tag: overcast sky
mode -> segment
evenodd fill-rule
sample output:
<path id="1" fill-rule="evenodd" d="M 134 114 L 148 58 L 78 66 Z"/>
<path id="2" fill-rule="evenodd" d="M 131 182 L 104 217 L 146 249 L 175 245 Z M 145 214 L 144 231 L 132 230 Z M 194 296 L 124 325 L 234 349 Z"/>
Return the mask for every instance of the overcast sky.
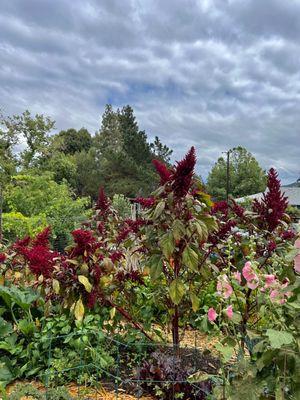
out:
<path id="1" fill-rule="evenodd" d="M 174 150 L 174 159 L 179 159 L 192 144 L 196 146 L 198 157 L 198 171 L 204 178 L 223 150 L 239 145 L 244 146 L 254 154 L 265 169 L 276 166 L 284 183 L 295 181 L 300 174 L 300 0 L 73 0 L 0 0 L 0 106 L 6 114 L 19 113 L 27 109 L 35 113 L 44 113 L 55 119 L 57 129 L 86 126 L 92 133 L 99 128 L 100 117 L 107 102 L 119 107 L 129 103 L 134 108 L 141 128 L 152 138 L 157 135 Z"/>

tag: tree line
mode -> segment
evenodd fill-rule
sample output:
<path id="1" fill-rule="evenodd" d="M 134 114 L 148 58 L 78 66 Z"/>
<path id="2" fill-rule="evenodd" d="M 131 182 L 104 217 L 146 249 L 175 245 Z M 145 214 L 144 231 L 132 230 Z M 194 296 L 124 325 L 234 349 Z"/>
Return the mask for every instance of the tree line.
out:
<path id="1" fill-rule="evenodd" d="M 0 213 L 4 210 L 6 231 L 12 230 L 11 237 L 27 233 L 33 234 L 40 228 L 50 223 L 55 225 L 57 232 L 61 235 L 60 222 L 69 230 L 85 217 L 87 208 L 91 206 L 97 197 L 99 187 L 103 186 L 110 197 L 116 194 L 127 197 L 148 196 L 157 185 L 157 176 L 151 163 L 154 158 L 170 165 L 172 150 L 157 137 L 151 143 L 145 131 L 140 129 L 132 107 L 128 105 L 116 110 L 109 103 L 105 108 L 97 131 L 93 134 L 83 127 L 79 129 L 71 128 L 55 132 L 55 122 L 49 117 L 42 114 L 32 115 L 28 110 L 19 115 L 7 116 L 0 114 Z M 241 147 L 230 150 L 229 179 L 230 195 L 235 198 L 263 191 L 266 185 L 266 174 L 251 153 Z M 223 200 L 226 196 L 227 165 L 224 158 L 220 157 L 210 171 L 205 187 L 215 200 Z"/>

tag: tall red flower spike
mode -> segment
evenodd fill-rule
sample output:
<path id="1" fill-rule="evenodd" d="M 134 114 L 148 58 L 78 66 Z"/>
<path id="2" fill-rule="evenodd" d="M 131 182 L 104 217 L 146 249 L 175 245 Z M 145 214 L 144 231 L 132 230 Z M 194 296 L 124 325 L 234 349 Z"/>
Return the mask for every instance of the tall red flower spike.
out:
<path id="1" fill-rule="evenodd" d="M 278 177 L 278 174 L 275 169 L 271 168 L 268 174 L 267 192 L 263 196 L 262 201 L 254 200 L 253 205 L 253 209 L 259 216 L 261 223 L 261 225 L 271 232 L 278 226 L 285 212 L 288 205 L 288 201 L 286 196 L 281 192 L 280 185 L 280 181 Z"/>
<path id="2" fill-rule="evenodd" d="M 169 181 L 171 181 L 170 180 L 172 176 L 172 171 L 168 169 L 166 165 L 162 162 L 156 159 L 155 158 L 152 162 L 156 170 L 160 176 L 160 184 L 163 185 Z"/>
<path id="3" fill-rule="evenodd" d="M 103 187 L 100 187 L 99 192 L 98 199 L 96 205 L 96 209 L 101 211 L 103 213 L 107 212 L 109 208 L 110 204 L 108 199 L 104 191 Z"/>
<path id="4" fill-rule="evenodd" d="M 173 179 L 172 188 L 176 197 L 180 198 L 185 196 L 188 192 L 191 186 L 194 172 L 194 168 L 196 163 L 196 159 L 195 148 L 191 146 L 191 148 L 184 158 L 184 159 L 178 162 L 173 175 Z"/>

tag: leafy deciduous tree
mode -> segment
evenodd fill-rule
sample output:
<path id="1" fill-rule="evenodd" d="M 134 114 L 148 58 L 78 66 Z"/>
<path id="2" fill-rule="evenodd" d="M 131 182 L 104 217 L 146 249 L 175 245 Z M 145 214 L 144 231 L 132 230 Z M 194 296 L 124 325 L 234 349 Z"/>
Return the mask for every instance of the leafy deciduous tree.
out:
<path id="1" fill-rule="evenodd" d="M 235 198 L 244 196 L 264 191 L 266 187 L 266 175 L 252 154 L 242 147 L 238 147 L 230 150 L 229 185 L 230 189 L 229 194 Z M 222 200 L 226 198 L 227 167 L 226 160 L 222 157 L 220 157 L 209 174 L 207 181 L 207 190 L 216 200 Z"/>

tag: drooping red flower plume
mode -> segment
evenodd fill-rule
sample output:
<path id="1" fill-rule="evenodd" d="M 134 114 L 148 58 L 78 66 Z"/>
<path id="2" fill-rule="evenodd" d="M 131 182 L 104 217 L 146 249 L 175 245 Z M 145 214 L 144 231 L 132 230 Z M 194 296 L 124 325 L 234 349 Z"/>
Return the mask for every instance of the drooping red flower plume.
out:
<path id="1" fill-rule="evenodd" d="M 87 304 L 86 304 L 89 309 L 92 309 L 95 305 L 96 304 L 99 293 L 99 292 L 98 288 L 94 288 L 91 292 L 87 294 Z"/>
<path id="2" fill-rule="evenodd" d="M 184 159 L 178 162 L 173 175 L 172 178 L 173 179 L 172 188 L 176 197 L 179 198 L 184 197 L 188 192 L 191 186 L 194 172 L 194 168 L 196 163 L 196 159 L 195 148 L 191 146 L 191 148 L 184 158 Z"/>
<path id="3" fill-rule="evenodd" d="M 6 259 L 6 255 L 4 253 L 0 253 L 0 263 L 3 263 Z"/>
<path id="4" fill-rule="evenodd" d="M 152 162 L 154 166 L 160 177 L 160 184 L 163 185 L 169 181 L 172 177 L 172 171 L 168 169 L 166 165 L 162 162 L 156 159 L 155 158 Z"/>
<path id="5" fill-rule="evenodd" d="M 72 257 L 77 256 L 84 255 L 85 251 L 88 251 L 92 249 L 95 242 L 96 241 L 91 231 L 89 231 L 81 229 L 77 229 L 72 232 L 72 234 L 74 241 L 76 245 L 71 252 Z"/>
<path id="6" fill-rule="evenodd" d="M 28 236 L 25 237 L 25 238 L 17 240 L 12 246 L 13 249 L 18 251 L 25 247 L 26 247 L 30 244 L 31 240 L 32 239 Z"/>
<path id="7" fill-rule="evenodd" d="M 142 197 L 137 197 L 139 198 L 135 198 L 135 202 L 139 204 L 143 207 L 145 208 L 149 208 L 153 206 L 155 203 L 155 198 L 153 197 L 146 198 Z"/>
<path id="8" fill-rule="evenodd" d="M 114 263 L 121 260 L 122 257 L 124 257 L 122 252 L 118 251 L 114 251 L 110 256 L 111 261 Z"/>
<path id="9" fill-rule="evenodd" d="M 97 201 L 96 206 L 96 210 L 100 210 L 103 214 L 108 211 L 110 204 L 110 203 L 104 191 L 103 187 L 100 187 Z"/>
<path id="10" fill-rule="evenodd" d="M 230 220 L 226 222 L 219 223 L 219 227 L 217 232 L 214 232 L 209 235 L 208 242 L 209 242 L 215 245 L 226 238 L 231 232 L 231 231 L 237 224 L 237 222 L 233 220 Z"/>
<path id="11" fill-rule="evenodd" d="M 50 250 L 46 247 L 42 245 L 37 245 L 31 248 L 23 248 L 22 253 L 25 258 L 28 262 L 31 272 L 37 276 L 42 275 L 47 278 L 50 277 L 54 267 L 55 261 L 54 259 L 57 257 L 57 253 Z"/>
<path id="12" fill-rule="evenodd" d="M 287 230 L 283 232 L 282 232 L 281 236 L 283 240 L 291 240 L 295 238 L 296 237 L 296 233 L 291 230 Z"/>
<path id="13" fill-rule="evenodd" d="M 51 232 L 51 228 L 50 227 L 46 227 L 44 230 L 39 233 L 33 241 L 33 245 L 37 246 L 38 245 L 48 247 L 49 245 L 49 240 Z"/>
<path id="14" fill-rule="evenodd" d="M 221 201 L 214 203 L 214 204 L 211 210 L 211 214 L 213 214 L 213 215 L 217 213 L 226 214 L 227 216 L 228 212 L 228 203 L 225 201 Z"/>
<path id="15" fill-rule="evenodd" d="M 271 232 L 278 226 L 285 212 L 288 205 L 288 200 L 286 196 L 281 192 L 280 185 L 280 181 L 278 177 L 278 174 L 274 168 L 271 168 L 268 174 L 267 192 L 263 196 L 262 201 L 254 200 L 253 205 L 253 210 L 259 215 L 259 219 L 260 225 L 266 229 Z"/>

